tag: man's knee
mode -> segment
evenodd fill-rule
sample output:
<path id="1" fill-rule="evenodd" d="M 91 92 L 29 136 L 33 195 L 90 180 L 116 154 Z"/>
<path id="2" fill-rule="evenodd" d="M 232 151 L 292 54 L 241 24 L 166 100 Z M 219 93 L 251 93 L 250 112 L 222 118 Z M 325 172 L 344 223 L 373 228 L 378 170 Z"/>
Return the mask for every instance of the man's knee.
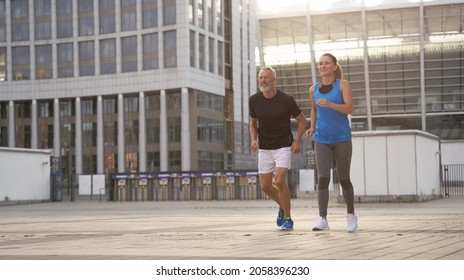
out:
<path id="1" fill-rule="evenodd" d="M 270 192 L 272 187 L 273 189 L 273 185 L 271 184 L 260 184 L 260 186 L 261 190 L 265 192 L 266 194 L 269 190 Z"/>

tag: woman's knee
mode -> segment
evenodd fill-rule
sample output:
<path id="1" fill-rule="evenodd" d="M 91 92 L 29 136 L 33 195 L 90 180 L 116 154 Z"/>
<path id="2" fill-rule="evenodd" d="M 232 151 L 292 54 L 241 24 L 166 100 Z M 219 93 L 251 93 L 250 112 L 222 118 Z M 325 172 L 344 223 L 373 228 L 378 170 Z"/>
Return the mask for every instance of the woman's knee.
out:
<path id="1" fill-rule="evenodd" d="M 350 179 L 340 179 L 339 182 L 340 182 L 340 186 L 345 190 L 352 189 L 353 187 L 351 182 Z"/>
<path id="2" fill-rule="evenodd" d="M 318 177 L 318 189 L 321 190 L 327 190 L 330 182 L 330 177 Z"/>

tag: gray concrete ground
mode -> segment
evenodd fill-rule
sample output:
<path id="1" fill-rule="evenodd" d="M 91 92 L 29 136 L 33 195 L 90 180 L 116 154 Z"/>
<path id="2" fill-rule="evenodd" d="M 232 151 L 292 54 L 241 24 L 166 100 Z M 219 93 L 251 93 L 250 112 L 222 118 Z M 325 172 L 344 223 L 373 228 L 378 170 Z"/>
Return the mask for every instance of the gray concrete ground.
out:
<path id="1" fill-rule="evenodd" d="M 441 199 L 418 203 L 359 203 L 355 205 L 359 221 L 359 230 L 354 233 L 346 233 L 345 205 L 331 200 L 329 207 L 329 223 L 332 230 L 325 232 L 312 232 L 311 228 L 317 217 L 317 201 L 313 199 L 292 199 L 292 215 L 296 228 L 289 232 L 280 230 L 275 224 L 277 209 L 271 200 L 221 201 L 163 201 L 141 202 L 108 202 L 90 201 L 60 202 L 4 206 L 0 206 L 0 259 L 7 260 L 41 259 L 58 260 L 143 259 L 147 260 L 202 259 L 218 260 L 261 259 L 348 260 L 401 260 L 405 259 L 424 260 L 464 260 L 464 197 Z"/>

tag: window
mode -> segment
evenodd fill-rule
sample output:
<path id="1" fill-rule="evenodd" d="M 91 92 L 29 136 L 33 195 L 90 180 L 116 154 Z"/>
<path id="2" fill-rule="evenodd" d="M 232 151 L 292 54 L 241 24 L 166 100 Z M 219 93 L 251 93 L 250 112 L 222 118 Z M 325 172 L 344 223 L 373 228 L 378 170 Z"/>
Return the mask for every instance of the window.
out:
<path id="1" fill-rule="evenodd" d="M 217 53 L 218 53 L 217 57 L 218 63 L 217 62 L 218 71 L 218 75 L 223 76 L 224 72 L 224 54 L 223 50 L 224 46 L 223 42 L 219 41 L 218 40 Z"/>
<path id="2" fill-rule="evenodd" d="M 192 0 L 189 0 L 188 13 L 189 23 L 193 25 L 194 24 L 195 14 L 196 11 L 194 7 L 194 2 L 196 1 Z"/>
<path id="3" fill-rule="evenodd" d="M 94 34 L 94 15 L 93 0 L 79 0 L 78 4 L 79 32 L 79 36 L 83 36 L 92 35 Z"/>
<path id="4" fill-rule="evenodd" d="M 198 166 L 205 170 L 214 171 L 220 171 L 224 170 L 224 153 L 219 152 L 203 151 L 198 151 L 197 156 L 198 154 Z"/>
<path id="5" fill-rule="evenodd" d="M 15 1 L 11 1 L 11 15 L 12 27 L 11 25 L 12 31 L 12 41 L 22 41 L 29 40 L 29 7 L 28 0 L 17 0 Z"/>
<path id="6" fill-rule="evenodd" d="M 190 66 L 195 67 L 196 65 L 196 56 L 195 39 L 195 31 L 191 30 L 190 31 L 190 36 L 189 40 L 190 46 Z"/>
<path id="7" fill-rule="evenodd" d="M 38 110 L 38 114 L 39 118 L 46 118 L 50 117 L 53 118 L 53 101 L 51 100 L 49 101 L 38 101 L 38 106 L 37 104 Z"/>
<path id="8" fill-rule="evenodd" d="M 0 47 L 0 81 L 5 81 L 7 80 L 6 71 L 6 60 L 7 56 L 6 49 L 5 47 Z"/>
<path id="9" fill-rule="evenodd" d="M 87 116 L 96 115 L 97 111 L 96 106 L 96 100 L 90 99 L 83 99 L 81 102 L 81 113 L 83 116 Z"/>
<path id="10" fill-rule="evenodd" d="M 214 73 L 214 47 L 215 45 L 214 40 L 213 38 L 209 38 L 208 47 L 209 48 L 208 53 L 208 62 L 209 68 L 208 66 L 209 72 Z"/>
<path id="11" fill-rule="evenodd" d="M 135 96 L 133 97 L 125 97 L 124 100 L 124 112 L 129 113 L 137 113 L 139 110 L 139 98 Z"/>
<path id="12" fill-rule="evenodd" d="M 48 79 L 52 78 L 52 46 L 50 45 L 39 45 L 37 46 L 36 47 L 36 79 Z"/>
<path id="13" fill-rule="evenodd" d="M 176 0 L 163 0 L 163 23 L 166 27 L 166 25 L 171 25 L 176 24 Z"/>
<path id="14" fill-rule="evenodd" d="M 60 117 L 71 116 L 75 116 L 75 107 L 73 101 L 67 100 L 61 100 L 60 103 Z"/>
<path id="15" fill-rule="evenodd" d="M 147 171 L 150 172 L 159 172 L 160 170 L 160 153 L 158 152 L 147 152 Z"/>
<path id="16" fill-rule="evenodd" d="M 92 41 L 85 41 L 79 43 L 79 74 L 80 76 L 84 76 L 95 75 L 95 71 L 94 50 L 94 42 Z"/>
<path id="17" fill-rule="evenodd" d="M 182 163 L 181 156 L 181 151 L 169 151 L 168 154 L 168 166 L 169 170 L 176 171 L 181 171 L 181 161 Z"/>
<path id="18" fill-rule="evenodd" d="M 13 54 L 13 72 L 14 76 L 13 79 L 16 80 L 29 80 L 30 78 L 30 47 L 28 46 L 21 46 L 17 47 L 13 47 L 12 49 Z"/>
<path id="19" fill-rule="evenodd" d="M 51 39 L 51 0 L 35 0 L 35 39 Z"/>
<path id="20" fill-rule="evenodd" d="M 68 38 L 73 36 L 73 26 L 72 3 L 74 2 L 67 0 L 57 0 L 56 4 L 57 16 L 57 37 L 60 38 Z"/>
<path id="21" fill-rule="evenodd" d="M 121 39 L 122 41 L 121 46 L 122 44 L 122 72 L 132 72 L 137 71 L 137 40 L 136 36 L 131 36 L 129 37 L 125 37 Z"/>
<path id="22" fill-rule="evenodd" d="M 0 0 L 0 42 L 5 42 L 6 40 L 6 13 L 5 8 L 6 10 L 5 1 L 6 0 Z"/>
<path id="23" fill-rule="evenodd" d="M 143 0 L 142 7 L 142 14 L 143 28 L 147 28 L 156 27 L 158 26 L 158 13 L 157 0 Z"/>
<path id="24" fill-rule="evenodd" d="M 115 98 L 110 98 L 112 99 L 103 99 L 103 113 L 106 114 L 117 114 L 118 110 L 117 109 L 117 102 Z"/>
<path id="25" fill-rule="evenodd" d="M 106 39 L 100 41 L 100 73 L 103 74 L 111 74 L 116 73 L 116 40 L 114 39 Z"/>
<path id="26" fill-rule="evenodd" d="M 203 1 L 205 0 L 197 0 L 197 11 L 198 25 L 200 28 L 204 28 L 204 5 Z"/>
<path id="27" fill-rule="evenodd" d="M 207 4 L 208 22 L 208 31 L 213 32 L 214 32 L 214 20 L 215 22 L 213 7 L 213 0 L 207 0 Z"/>
<path id="28" fill-rule="evenodd" d="M 124 122 L 124 126 L 125 134 L 124 132 L 125 140 L 125 144 L 128 145 L 136 145 L 138 144 L 139 132 L 139 124 L 138 120 L 125 120 Z"/>
<path id="29" fill-rule="evenodd" d="M 179 117 L 168 117 L 168 139 L 169 143 L 180 143 L 181 141 L 181 118 Z"/>
<path id="30" fill-rule="evenodd" d="M 113 0 L 99 0 L 99 7 L 100 29 L 100 34 L 114 33 L 115 31 L 115 1 Z"/>
<path id="31" fill-rule="evenodd" d="M 64 44 L 59 44 L 57 45 L 58 55 L 58 77 L 60 78 L 69 77 L 73 77 L 74 75 L 73 48 L 73 43 L 62 43 Z"/>
<path id="32" fill-rule="evenodd" d="M 224 108 L 223 97 L 218 95 L 201 91 L 198 91 L 197 98 L 197 107 L 215 111 L 218 112 L 223 112 Z"/>
<path id="33" fill-rule="evenodd" d="M 216 0 L 216 16 L 215 21 L 217 25 L 217 34 L 219 35 L 223 35 L 223 19 L 222 4 L 222 0 Z"/>
<path id="34" fill-rule="evenodd" d="M 8 127 L 6 126 L 1 126 L 0 129 L 0 146 L 4 147 L 8 147 Z"/>
<path id="35" fill-rule="evenodd" d="M 153 33 L 151 34 L 147 34 L 143 35 L 143 70 L 158 69 L 159 65 L 158 58 L 158 35 L 157 33 Z"/>
<path id="36" fill-rule="evenodd" d="M 53 127 L 54 117 L 53 119 L 54 113 L 54 100 L 37 100 L 38 118 L 38 149 L 48 149 L 53 147 Z"/>
<path id="37" fill-rule="evenodd" d="M 199 67 L 201 70 L 205 70 L 205 54 L 206 56 L 205 49 L 205 35 L 201 34 L 199 34 Z"/>
<path id="38" fill-rule="evenodd" d="M 137 16 L 136 7 L 136 0 L 121 0 L 121 31 L 125 31 L 136 30 L 137 26 L 136 25 L 136 14 Z"/>
<path id="39" fill-rule="evenodd" d="M 203 117 L 197 117 L 197 139 L 199 142 L 203 142 L 215 144 L 223 144 L 224 140 L 224 131 L 223 126 L 224 126 L 222 121 Z"/>
<path id="40" fill-rule="evenodd" d="M 167 69 L 169 67 L 173 67 L 177 66 L 177 52 L 176 50 L 177 46 L 176 35 L 176 31 L 167 31 L 163 33 L 164 35 L 164 65 Z"/>

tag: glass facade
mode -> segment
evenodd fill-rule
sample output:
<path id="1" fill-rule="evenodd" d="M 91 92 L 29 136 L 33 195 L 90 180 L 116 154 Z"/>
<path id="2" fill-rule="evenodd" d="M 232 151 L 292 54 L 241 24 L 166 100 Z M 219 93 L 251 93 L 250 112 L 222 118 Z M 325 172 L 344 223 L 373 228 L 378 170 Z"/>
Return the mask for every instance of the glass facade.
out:
<path id="1" fill-rule="evenodd" d="M 303 16 L 285 17 L 263 19 L 259 21 L 261 47 L 258 50 L 259 56 L 258 65 L 265 64 L 273 65 L 277 70 L 279 88 L 295 97 L 307 117 L 310 111 L 308 88 L 320 79 L 315 64 L 318 58 L 326 52 L 335 54 L 343 70 L 345 78 L 351 82 L 354 105 L 354 111 L 351 117 L 352 129 L 356 131 L 369 130 L 413 129 L 424 130 L 437 135 L 443 139 L 460 139 L 464 138 L 464 42 L 464 33 L 462 27 L 464 16 L 464 3 L 455 3 L 448 5 L 429 5 L 398 8 L 362 10 L 332 14 L 320 12 Z"/>

